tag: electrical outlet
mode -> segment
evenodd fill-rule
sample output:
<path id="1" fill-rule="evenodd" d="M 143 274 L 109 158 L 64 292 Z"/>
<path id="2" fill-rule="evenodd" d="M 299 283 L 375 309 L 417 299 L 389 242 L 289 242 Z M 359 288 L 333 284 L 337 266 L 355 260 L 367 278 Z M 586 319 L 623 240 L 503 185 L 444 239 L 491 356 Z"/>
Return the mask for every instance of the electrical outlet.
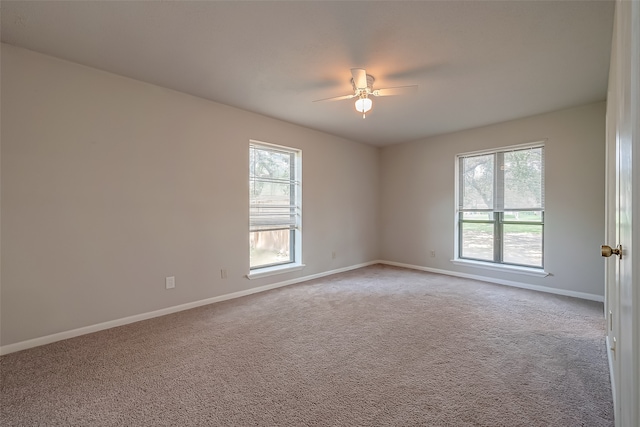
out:
<path id="1" fill-rule="evenodd" d="M 170 289 L 175 288 L 175 277 L 173 276 L 169 277 L 166 277 L 165 281 L 166 289 Z"/>
<path id="2" fill-rule="evenodd" d="M 227 270 L 225 269 L 221 269 L 221 279 L 227 279 Z"/>
<path id="3" fill-rule="evenodd" d="M 430 256 L 433 258 L 437 257 L 436 256 L 436 252 L 437 251 L 433 250 L 430 252 Z"/>
<path id="4" fill-rule="evenodd" d="M 334 250 L 332 253 L 332 259 L 336 259 L 336 253 Z"/>

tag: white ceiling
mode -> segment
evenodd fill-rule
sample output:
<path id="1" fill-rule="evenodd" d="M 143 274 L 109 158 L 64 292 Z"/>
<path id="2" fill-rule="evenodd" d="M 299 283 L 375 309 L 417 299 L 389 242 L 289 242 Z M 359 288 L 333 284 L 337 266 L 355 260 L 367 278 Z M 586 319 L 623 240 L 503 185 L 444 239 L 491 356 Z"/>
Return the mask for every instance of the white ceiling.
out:
<path id="1" fill-rule="evenodd" d="M 606 99 L 614 4 L 610 1 L 476 1 L 337 1 L 258 2 L 180 1 L 94 1 L 58 2 L 2 1 L 2 41 L 43 53 L 373 145 L 383 146 Z M 374 108 L 365 120 L 355 111 L 352 100 L 316 103 L 312 100 L 352 93 L 350 68 L 364 68 L 377 79 L 374 88 L 419 84 L 418 93 L 374 99 Z"/>

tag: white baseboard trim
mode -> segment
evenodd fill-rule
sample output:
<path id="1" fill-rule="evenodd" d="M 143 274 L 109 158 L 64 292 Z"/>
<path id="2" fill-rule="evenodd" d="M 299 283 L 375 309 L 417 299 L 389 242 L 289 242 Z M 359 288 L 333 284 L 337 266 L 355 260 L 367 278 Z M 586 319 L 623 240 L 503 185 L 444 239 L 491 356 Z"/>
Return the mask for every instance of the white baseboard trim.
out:
<path id="1" fill-rule="evenodd" d="M 378 263 L 394 266 L 418 270 L 440 274 L 459 277 L 466 278 L 508 286 L 543 292 L 600 302 L 604 302 L 604 297 L 599 295 L 587 293 L 534 285 L 520 282 L 506 280 L 471 274 L 420 266 L 395 262 L 391 261 L 379 260 Z"/>
<path id="2" fill-rule="evenodd" d="M 618 415 L 616 410 L 617 406 L 616 395 L 616 387 L 614 371 L 612 353 L 610 349 L 611 347 L 609 337 L 607 334 L 606 339 L 606 348 L 610 377 L 611 389 L 612 393 L 612 397 L 614 412 L 614 416 Z"/>
<path id="3" fill-rule="evenodd" d="M 315 274 L 272 284 L 262 286 L 183 304 L 113 320 L 101 323 L 36 338 L 2 346 L 0 346 L 0 355 L 4 355 L 31 348 L 44 345 L 71 338 L 137 322 L 178 312 L 214 303 L 237 298 L 273 289 L 307 281 L 380 263 L 379 261 L 372 261 L 364 263 L 350 266 Z"/>

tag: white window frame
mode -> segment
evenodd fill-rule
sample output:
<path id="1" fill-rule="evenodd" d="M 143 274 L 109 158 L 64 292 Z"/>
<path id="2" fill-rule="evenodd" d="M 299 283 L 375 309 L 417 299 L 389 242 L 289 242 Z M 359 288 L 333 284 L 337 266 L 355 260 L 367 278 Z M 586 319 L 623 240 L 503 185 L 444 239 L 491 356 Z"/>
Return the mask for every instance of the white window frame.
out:
<path id="1" fill-rule="evenodd" d="M 455 155 L 455 213 L 454 258 L 450 261 L 455 264 L 468 266 L 497 271 L 510 272 L 540 277 L 544 277 L 550 274 L 544 270 L 544 255 L 545 251 L 544 226 L 545 221 L 543 218 L 542 227 L 543 232 L 542 249 L 542 266 L 527 266 L 484 260 L 479 260 L 460 257 L 460 212 L 460 188 L 461 184 L 460 179 L 460 159 L 465 157 L 486 155 L 542 147 L 545 151 L 545 140 L 522 144 L 502 147 L 463 153 Z M 542 208 L 543 216 L 545 211 L 544 206 L 544 175 L 542 193 L 543 197 Z M 544 159 L 543 161 L 543 175 L 544 173 Z"/>
<path id="2" fill-rule="evenodd" d="M 294 189 L 295 222 L 292 226 L 292 233 L 293 259 L 289 262 L 281 264 L 250 268 L 246 278 L 254 279 L 301 270 L 305 266 L 302 262 L 302 150 L 296 148 L 264 142 L 253 139 L 249 141 L 249 149 L 254 146 L 260 148 L 288 153 L 294 155 L 294 177 L 292 181 L 292 185 Z M 248 233 L 252 233 L 251 220 L 249 219 Z M 252 209 L 249 205 L 249 213 Z M 250 180 L 250 170 L 248 176 Z M 249 195 L 249 204 L 251 195 Z"/>

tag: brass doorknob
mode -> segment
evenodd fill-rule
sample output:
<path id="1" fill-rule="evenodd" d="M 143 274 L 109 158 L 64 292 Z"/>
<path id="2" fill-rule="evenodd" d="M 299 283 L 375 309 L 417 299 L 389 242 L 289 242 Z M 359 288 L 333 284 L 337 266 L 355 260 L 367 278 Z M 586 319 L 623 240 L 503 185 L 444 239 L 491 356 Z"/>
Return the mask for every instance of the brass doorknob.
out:
<path id="1" fill-rule="evenodd" d="M 603 257 L 610 257 L 613 253 L 621 258 L 622 258 L 622 247 L 623 246 L 619 245 L 615 248 L 611 248 L 610 246 L 606 245 L 602 245 L 601 248 L 601 253 Z"/>

